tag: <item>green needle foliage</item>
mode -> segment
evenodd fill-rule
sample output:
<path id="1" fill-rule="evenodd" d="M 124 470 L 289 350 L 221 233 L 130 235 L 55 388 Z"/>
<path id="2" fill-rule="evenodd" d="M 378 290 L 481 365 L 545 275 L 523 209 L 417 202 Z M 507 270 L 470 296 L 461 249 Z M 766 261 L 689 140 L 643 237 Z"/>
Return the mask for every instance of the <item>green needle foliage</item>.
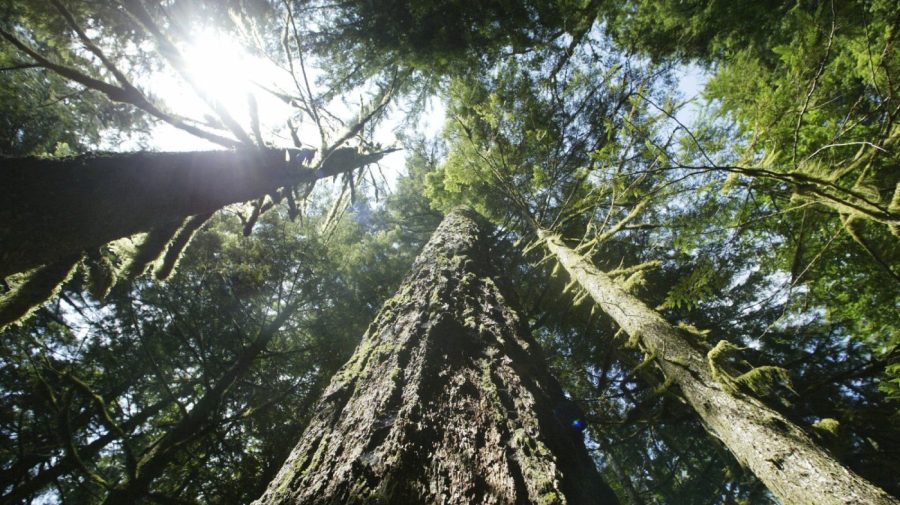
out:
<path id="1" fill-rule="evenodd" d="M 552 233 L 674 327 L 721 389 L 780 415 L 851 471 L 897 497 L 900 444 L 900 170 L 900 51 L 896 49 L 900 10 L 891 0 L 816 2 L 661 0 L 612 2 L 298 1 L 178 2 L 60 3 L 132 80 L 169 65 L 140 8 L 176 40 L 182 26 L 206 26 L 256 41 L 255 50 L 293 72 L 296 90 L 268 90 L 291 108 L 291 124 L 271 139 L 297 138 L 296 124 L 339 124 L 322 105 L 372 86 L 392 101 L 407 154 L 406 170 L 386 186 L 376 169 L 340 177 L 332 195 L 302 187 L 273 193 L 213 215 L 201 214 L 144 235 L 121 239 L 64 264 L 40 267 L 56 281 L 34 286 L 45 305 L 9 295 L 40 276 L 2 278 L 0 309 L 34 316 L 0 334 L 0 502 L 240 503 L 258 498 L 304 428 L 319 394 L 397 285 L 444 212 L 464 202 L 496 224 L 492 253 L 555 374 L 583 416 L 587 440 L 604 478 L 626 504 L 776 504 L 779 498 L 706 427 L 677 382 L 665 374 L 660 352 L 624 331 L 549 254 L 537 234 Z M 11 2 L 0 9 L 0 28 L 48 60 L 80 73 L 53 70 L 6 38 L 0 41 L 0 152 L 6 155 L 69 155 L 95 150 L 102 140 L 140 137 L 152 120 L 172 122 L 180 111 L 158 110 L 84 84 L 90 78 L 127 89 L 78 37 L 55 3 Z M 446 106 L 445 124 L 437 138 L 425 138 L 415 125 L 430 99 Z M 240 143 L 241 136 L 212 108 L 209 122 L 184 122 Z M 347 125 L 342 140 L 373 148 L 373 124 Z M 699 82 L 699 97 L 683 97 L 678 78 L 686 73 Z M 149 103 L 165 103 L 148 91 Z"/>
<path id="2" fill-rule="evenodd" d="M 109 501 L 114 494 L 135 491 L 155 456 L 163 466 L 134 497 L 147 496 L 175 501 L 200 498 L 207 503 L 243 503 L 258 497 L 290 449 L 290 441 L 298 436 L 322 387 L 345 360 L 385 294 L 395 286 L 410 257 L 391 247 L 390 233 L 344 221 L 328 244 L 315 237 L 315 222 L 302 227 L 271 213 L 262 220 L 256 233 L 245 238 L 236 218 L 216 218 L 195 239 L 193 248 L 171 280 L 163 284 L 143 280 L 130 290 L 114 290 L 105 307 L 81 290 L 77 278 L 67 285 L 61 300 L 41 310 L 33 322 L 5 334 L 2 363 L 5 405 L 2 420 L 5 494 L 12 501 L 44 496 L 83 503 Z M 261 328 L 284 313 L 288 314 L 277 333 L 257 349 Z M 177 443 L 168 451 L 155 450 L 175 436 Z M 234 368 L 243 359 L 247 366 Z"/>

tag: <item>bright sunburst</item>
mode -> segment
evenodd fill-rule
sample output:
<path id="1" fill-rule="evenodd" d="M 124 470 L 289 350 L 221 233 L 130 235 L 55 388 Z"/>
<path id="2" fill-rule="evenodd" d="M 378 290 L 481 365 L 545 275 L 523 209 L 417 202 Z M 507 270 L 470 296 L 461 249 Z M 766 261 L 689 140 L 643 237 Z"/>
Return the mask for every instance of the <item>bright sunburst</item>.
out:
<path id="1" fill-rule="evenodd" d="M 252 83 L 271 84 L 279 78 L 282 72 L 270 62 L 251 55 L 244 47 L 231 37 L 213 30 L 203 30 L 196 34 L 183 52 L 191 77 L 203 91 L 222 102 L 230 105 L 246 101 L 247 94 L 259 91 Z"/>
<path id="2" fill-rule="evenodd" d="M 284 147 L 294 146 L 286 127 L 288 119 L 294 115 L 294 125 L 299 128 L 298 135 L 304 143 L 317 146 L 321 136 L 315 124 L 309 120 L 300 120 L 293 108 L 267 90 L 294 96 L 303 95 L 289 71 L 269 59 L 257 56 L 233 36 L 210 28 L 193 31 L 191 38 L 179 47 L 190 82 L 171 68 L 148 77 L 145 87 L 166 104 L 166 108 L 178 115 L 200 121 L 209 129 L 216 127 L 221 134 L 230 135 L 215 110 L 215 104 L 225 111 L 250 135 L 252 122 L 248 100 L 251 95 L 257 105 L 258 117 L 263 138 L 267 144 Z M 151 133 L 150 148 L 167 151 L 186 150 L 219 149 L 223 147 L 194 136 L 166 123 L 159 123 Z M 427 118 L 434 119 L 421 124 L 422 130 L 434 136 L 437 132 L 444 114 L 444 107 L 439 101 L 431 101 Z M 392 131 L 397 125 L 396 118 L 388 118 L 385 127 L 376 132 L 374 140 L 384 145 L 392 145 L 397 141 Z M 340 116 L 352 118 L 360 106 L 336 100 L 326 106 Z M 389 167 L 388 173 L 397 174 L 403 162 L 402 153 L 395 153 L 382 160 L 382 166 Z M 312 63 L 307 69 L 310 81 L 314 83 L 318 71 Z"/>
<path id="3" fill-rule="evenodd" d="M 251 95 L 256 102 L 260 124 L 264 134 L 284 125 L 290 112 L 284 103 L 263 90 L 259 84 L 273 90 L 284 86 L 288 77 L 284 71 L 270 61 L 254 56 L 234 38 L 212 29 L 203 29 L 195 32 L 188 43 L 179 48 L 187 70 L 190 84 L 181 76 L 170 71 L 153 75 L 150 79 L 150 90 L 167 103 L 168 108 L 179 115 L 204 121 L 210 125 L 221 126 L 221 119 L 213 108 L 215 104 L 232 116 L 238 124 L 248 132 L 251 128 L 251 117 L 248 104 Z M 198 148 L 198 139 L 163 123 L 155 129 L 152 136 L 154 146 L 159 149 L 178 150 Z"/>

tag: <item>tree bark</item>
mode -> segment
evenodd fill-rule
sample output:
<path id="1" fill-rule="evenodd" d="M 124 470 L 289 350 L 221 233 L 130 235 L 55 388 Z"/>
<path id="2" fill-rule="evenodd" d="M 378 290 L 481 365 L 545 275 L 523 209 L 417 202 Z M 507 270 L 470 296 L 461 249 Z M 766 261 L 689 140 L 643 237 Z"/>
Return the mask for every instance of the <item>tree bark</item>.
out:
<path id="1" fill-rule="evenodd" d="M 398 294 L 386 303 L 353 355 L 327 388 L 305 433 L 257 505 L 294 504 L 430 503 L 453 504 L 614 504 L 618 501 L 601 479 L 584 447 L 576 411 L 546 369 L 536 345 L 494 284 L 485 224 L 473 211 L 459 208 L 448 215 L 419 256 Z"/>
<path id="2" fill-rule="evenodd" d="M 253 149 L 231 151 L 159 153 L 151 152 L 96 154 L 64 158 L 0 158 L 0 256 L 0 278 L 99 247 L 113 240 L 149 230 L 159 225 L 180 221 L 189 216 L 213 212 L 229 204 L 256 199 L 285 186 L 307 183 L 354 169 L 378 159 L 380 154 L 357 154 L 355 149 L 342 148 L 333 153 L 317 167 L 309 168 L 308 163 L 316 153 L 311 150 Z"/>
<path id="3" fill-rule="evenodd" d="M 624 331 L 640 342 L 659 365 L 667 378 L 679 387 L 687 401 L 698 413 L 710 433 L 722 441 L 740 463 L 748 468 L 786 505 L 896 505 L 900 502 L 842 465 L 830 454 L 818 445 L 799 427 L 783 416 L 752 397 L 727 391 L 712 375 L 705 352 L 680 330 L 669 324 L 661 315 L 627 292 L 608 276 L 553 235 L 541 230 L 539 235 L 569 274 Z"/>

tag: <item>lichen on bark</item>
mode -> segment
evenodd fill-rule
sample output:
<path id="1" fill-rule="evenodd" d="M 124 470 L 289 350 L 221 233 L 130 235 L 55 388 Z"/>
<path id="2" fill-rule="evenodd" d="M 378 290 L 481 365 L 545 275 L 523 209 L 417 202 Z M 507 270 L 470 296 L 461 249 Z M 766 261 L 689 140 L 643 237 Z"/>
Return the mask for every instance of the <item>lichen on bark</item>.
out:
<path id="1" fill-rule="evenodd" d="M 786 505 L 899 505 L 898 500 L 845 467 L 831 454 L 813 440 L 806 431 L 747 392 L 766 392 L 765 387 L 772 387 L 772 379 L 785 382 L 788 374 L 772 366 L 734 377 L 722 368 L 724 355 L 734 347 L 724 341 L 711 351 L 699 346 L 692 332 L 672 326 L 657 312 L 626 291 L 607 274 L 599 270 L 586 258 L 565 244 L 559 237 L 544 230 L 538 230 L 543 242 L 569 274 L 630 337 L 629 341 L 648 351 L 666 376 L 666 385 L 676 385 L 688 404 L 695 410 L 709 432 L 721 441 L 741 464 L 747 467 Z"/>

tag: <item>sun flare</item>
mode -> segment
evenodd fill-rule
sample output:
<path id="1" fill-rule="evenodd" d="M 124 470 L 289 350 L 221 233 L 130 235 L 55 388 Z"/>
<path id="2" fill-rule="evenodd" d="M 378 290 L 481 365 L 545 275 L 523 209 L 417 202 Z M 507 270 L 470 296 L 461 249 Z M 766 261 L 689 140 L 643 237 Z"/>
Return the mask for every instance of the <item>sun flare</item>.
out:
<path id="1" fill-rule="evenodd" d="M 166 103 L 169 109 L 181 116 L 201 121 L 211 128 L 224 129 L 223 119 L 219 111 L 223 111 L 229 115 L 247 132 L 251 131 L 252 118 L 248 104 L 251 97 L 256 104 L 258 119 L 264 135 L 284 125 L 290 113 L 286 105 L 259 86 L 269 89 L 284 89 L 286 76 L 284 71 L 271 61 L 256 56 L 237 40 L 216 30 L 204 29 L 195 32 L 188 43 L 179 48 L 187 75 L 179 75 L 173 72 L 161 72 L 152 76 L 150 86 Z M 197 139 L 168 125 L 160 125 L 153 135 L 156 148 L 182 150 L 199 148 Z"/>
<path id="2" fill-rule="evenodd" d="M 198 92 L 207 93 L 221 102 L 230 103 L 244 98 L 251 91 L 251 76 L 258 79 L 267 77 L 256 73 L 261 65 L 236 41 L 220 33 L 213 31 L 202 31 L 194 37 L 182 53 L 191 78 L 199 88 Z"/>

